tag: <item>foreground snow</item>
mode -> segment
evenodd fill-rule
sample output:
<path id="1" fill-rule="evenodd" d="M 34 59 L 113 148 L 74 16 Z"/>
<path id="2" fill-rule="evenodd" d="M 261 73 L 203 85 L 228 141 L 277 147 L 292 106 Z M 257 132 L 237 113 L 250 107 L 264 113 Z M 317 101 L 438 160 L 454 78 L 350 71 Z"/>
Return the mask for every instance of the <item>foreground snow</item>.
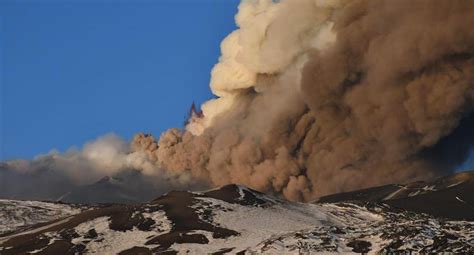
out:
<path id="1" fill-rule="evenodd" d="M 17 254 L 23 252 L 47 254 L 68 253 L 105 254 L 146 254 L 166 252 L 182 254 L 237 253 L 275 254 L 328 253 L 367 253 L 410 252 L 432 253 L 443 252 L 474 253 L 474 222 L 442 220 L 431 216 L 394 209 L 382 203 L 337 203 L 315 204 L 292 203 L 261 194 L 241 186 L 233 185 L 204 193 L 172 192 L 147 204 L 110 206 L 84 212 L 43 226 L 5 237 L 0 241 L 0 254 Z M 55 211 L 68 215 L 77 212 L 74 208 L 60 207 Z"/>

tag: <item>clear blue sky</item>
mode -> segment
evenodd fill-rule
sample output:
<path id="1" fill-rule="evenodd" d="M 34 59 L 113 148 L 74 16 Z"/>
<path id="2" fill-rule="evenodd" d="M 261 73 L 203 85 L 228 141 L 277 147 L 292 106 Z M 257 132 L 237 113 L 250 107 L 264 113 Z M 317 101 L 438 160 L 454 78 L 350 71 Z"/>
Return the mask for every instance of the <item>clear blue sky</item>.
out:
<path id="1" fill-rule="evenodd" d="M 218 59 L 220 41 L 235 28 L 234 21 L 238 0 L 143 0 L 125 1 L 97 0 L 93 1 L 67 0 L 0 0 L 0 7 L 0 150 L 0 160 L 16 158 L 31 158 L 40 153 L 46 153 L 54 148 L 62 151 L 74 145 L 80 146 L 87 141 L 112 131 L 128 139 L 138 132 L 143 131 L 158 135 L 167 128 L 182 126 L 189 108 L 193 101 L 199 104 L 212 97 L 208 87 L 211 69 Z"/>

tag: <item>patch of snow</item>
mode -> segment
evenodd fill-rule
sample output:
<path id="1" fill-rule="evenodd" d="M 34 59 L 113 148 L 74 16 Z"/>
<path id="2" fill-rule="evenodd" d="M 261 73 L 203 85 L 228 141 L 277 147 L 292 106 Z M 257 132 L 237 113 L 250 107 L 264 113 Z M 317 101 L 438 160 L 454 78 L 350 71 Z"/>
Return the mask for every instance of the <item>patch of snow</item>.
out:
<path id="1" fill-rule="evenodd" d="M 1 244 L 10 239 L 17 236 L 30 234 L 40 232 L 44 230 L 61 224 L 65 223 L 70 220 L 69 219 L 70 217 L 63 219 L 41 227 L 15 234 L 0 238 L 0 244 Z"/>
<path id="2" fill-rule="evenodd" d="M 387 200 L 391 199 L 397 195 L 399 193 L 405 190 L 407 190 L 407 187 L 403 186 L 401 188 L 394 192 L 390 194 L 386 197 L 381 200 Z"/>
<path id="3" fill-rule="evenodd" d="M 460 181 L 460 182 L 455 183 L 448 186 L 446 187 L 449 188 L 450 188 L 458 185 L 464 183 L 464 181 Z"/>
<path id="4" fill-rule="evenodd" d="M 428 185 L 430 186 L 426 186 L 422 187 L 422 190 L 427 191 L 436 191 L 435 186 L 436 185 Z"/>
<path id="5" fill-rule="evenodd" d="M 13 231 L 31 226 L 36 224 L 50 221 L 63 218 L 69 216 L 80 213 L 81 209 L 70 205 L 46 202 L 13 200 L 0 199 L 0 234 Z"/>
<path id="6" fill-rule="evenodd" d="M 244 189 L 242 186 L 239 185 L 237 186 L 239 191 L 240 199 L 244 199 L 245 196 Z"/>
<path id="7" fill-rule="evenodd" d="M 125 231 L 115 231 L 109 228 L 110 221 L 109 217 L 100 217 L 76 226 L 75 231 L 81 237 L 74 238 L 70 243 L 77 244 L 82 244 L 86 246 L 87 254 L 117 254 L 122 251 L 129 249 L 135 246 L 145 246 L 149 248 L 154 248 L 159 245 L 145 245 L 146 242 L 152 237 L 169 232 L 171 229 L 171 224 L 162 211 L 158 211 L 151 213 L 143 213 L 143 217 L 153 219 L 157 228 L 154 228 L 153 231 L 141 231 L 135 227 L 131 230 Z M 93 228 L 97 234 L 97 238 L 91 239 L 86 237 L 88 233 Z"/>
<path id="8" fill-rule="evenodd" d="M 61 239 L 58 233 L 56 232 L 47 232 L 42 234 L 44 235 L 42 236 L 49 238 L 49 240 L 48 245 L 42 248 L 29 252 L 29 253 L 33 254 L 38 253 L 44 250 L 50 245 L 51 245 L 56 241 Z"/>
<path id="9" fill-rule="evenodd" d="M 163 211 L 156 211 L 152 213 L 142 213 L 143 217 L 152 219 L 155 223 L 153 226 L 157 226 L 161 227 L 159 228 L 160 232 L 167 233 L 170 231 L 171 231 L 172 225 L 172 224 L 168 219 L 166 216 L 166 213 Z"/>
<path id="10" fill-rule="evenodd" d="M 456 199 L 457 200 L 462 203 L 467 204 L 466 202 L 457 196 L 455 197 Z"/>
<path id="11" fill-rule="evenodd" d="M 411 197 L 419 195 L 421 192 L 422 191 L 418 190 L 417 191 L 409 193 L 408 196 L 409 197 Z"/>
<path id="12" fill-rule="evenodd" d="M 81 237 L 76 238 L 71 241 L 73 244 L 77 244 L 81 243 L 85 245 L 88 254 L 117 254 L 122 251 L 137 246 L 142 246 L 147 241 L 150 236 L 150 232 L 141 231 L 135 228 L 131 230 L 123 232 L 121 231 L 114 231 L 109 228 L 109 217 L 100 217 L 93 220 L 80 224 L 74 229 Z M 98 235 L 97 240 L 90 241 L 84 238 L 84 237 L 90 229 L 95 229 Z"/>
<path id="13" fill-rule="evenodd" d="M 172 249 L 183 252 L 190 250 L 194 251 L 198 254 L 203 251 L 207 253 L 218 251 L 224 247 L 235 247 L 235 252 L 256 246 L 257 244 L 273 235 L 277 235 L 297 230 L 306 229 L 316 225 L 337 224 L 335 218 L 325 213 L 320 205 L 296 203 L 290 203 L 278 204 L 265 208 L 250 206 L 245 206 L 224 202 L 225 201 L 209 198 L 196 198 L 207 204 L 206 208 L 224 208 L 227 210 L 213 210 L 212 223 L 219 226 L 239 232 L 240 235 L 231 237 L 226 239 L 213 239 L 211 233 L 203 233 L 209 240 L 209 244 L 205 246 L 205 250 L 200 250 L 203 245 L 193 244 L 173 244 Z M 197 203 L 196 207 L 200 206 Z"/>

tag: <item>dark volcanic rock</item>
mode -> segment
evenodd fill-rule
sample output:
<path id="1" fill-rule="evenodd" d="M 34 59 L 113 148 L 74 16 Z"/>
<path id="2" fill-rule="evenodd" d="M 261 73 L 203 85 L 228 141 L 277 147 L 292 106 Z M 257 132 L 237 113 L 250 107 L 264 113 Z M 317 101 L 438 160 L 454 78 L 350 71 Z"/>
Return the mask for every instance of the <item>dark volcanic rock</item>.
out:
<path id="1" fill-rule="evenodd" d="M 209 241 L 204 235 L 200 234 L 187 234 L 186 232 L 182 231 L 174 231 L 174 232 L 161 235 L 156 237 L 152 239 L 146 243 L 147 245 L 152 244 L 160 244 L 159 249 L 155 250 L 156 251 L 162 251 L 166 250 L 172 245 L 176 243 L 180 244 L 185 243 L 190 243 L 207 244 Z"/>
<path id="2" fill-rule="evenodd" d="M 243 205 L 262 206 L 272 204 L 269 200 L 262 199 L 266 196 L 264 194 L 254 190 L 239 185 L 231 184 L 232 185 L 227 185 L 215 190 L 210 191 L 205 193 L 206 196 L 228 202 L 229 203 L 233 203 Z"/>
<path id="3" fill-rule="evenodd" d="M 143 247 L 134 247 L 127 250 L 125 250 L 119 253 L 119 255 L 151 255 L 152 253 L 149 248 Z"/>
<path id="4" fill-rule="evenodd" d="M 384 201 L 388 204 L 394 207 L 401 208 L 415 212 L 426 213 L 439 217 L 460 220 L 474 220 L 474 180 L 469 180 L 457 185 L 443 189 L 422 194 L 415 196 Z"/>
<path id="5" fill-rule="evenodd" d="M 366 189 L 343 193 L 330 195 L 322 197 L 316 202 L 321 203 L 332 203 L 349 201 L 356 202 L 381 202 L 389 205 L 393 207 L 420 213 L 427 213 L 437 217 L 441 217 L 456 220 L 474 220 L 474 180 L 474 172 L 463 172 L 439 178 L 433 181 L 427 182 L 416 182 L 403 185 L 388 185 Z"/>
<path id="6" fill-rule="evenodd" d="M 389 184 L 391 185 L 387 185 L 376 187 L 348 192 L 340 193 L 324 196 L 319 198 L 318 202 L 323 203 L 331 203 L 347 201 L 365 201 L 370 202 L 383 200 L 386 197 L 401 188 L 399 185 Z"/>
<path id="7" fill-rule="evenodd" d="M 348 243 L 347 246 L 352 247 L 354 252 L 361 253 L 367 253 L 370 251 L 371 243 L 363 240 L 355 240 Z"/>

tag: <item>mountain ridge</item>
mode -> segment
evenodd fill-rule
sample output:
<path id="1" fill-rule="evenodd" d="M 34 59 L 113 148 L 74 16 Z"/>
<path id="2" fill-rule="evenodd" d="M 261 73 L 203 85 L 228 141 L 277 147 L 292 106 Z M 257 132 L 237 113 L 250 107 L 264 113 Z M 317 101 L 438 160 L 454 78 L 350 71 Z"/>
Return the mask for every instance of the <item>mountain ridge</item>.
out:
<path id="1" fill-rule="evenodd" d="M 437 217 L 441 217 L 458 220 L 474 220 L 474 190 L 474 171 L 467 171 L 444 176 L 435 179 L 431 181 L 419 182 L 421 181 L 400 185 L 392 184 L 365 189 L 325 196 L 318 199 L 316 203 L 332 203 L 352 201 L 365 202 L 378 202 L 387 204 L 393 207 L 399 208 L 420 213 L 427 213 Z"/>
<path id="2" fill-rule="evenodd" d="M 264 194 L 243 186 L 232 184 L 203 192 L 171 191 L 147 203 L 127 204 L 118 204 L 92 208 L 72 216 L 42 224 L 41 226 L 0 238 L 0 253 L 5 255 L 23 253 L 52 254 L 84 253 L 89 254 L 105 253 L 124 254 L 200 254 L 205 253 L 226 254 L 250 254 L 299 253 L 303 252 L 316 253 L 339 252 L 371 253 L 384 252 L 474 252 L 474 222 L 444 219 L 425 214 L 394 207 L 378 201 L 351 201 L 328 203 L 294 203 Z"/>

